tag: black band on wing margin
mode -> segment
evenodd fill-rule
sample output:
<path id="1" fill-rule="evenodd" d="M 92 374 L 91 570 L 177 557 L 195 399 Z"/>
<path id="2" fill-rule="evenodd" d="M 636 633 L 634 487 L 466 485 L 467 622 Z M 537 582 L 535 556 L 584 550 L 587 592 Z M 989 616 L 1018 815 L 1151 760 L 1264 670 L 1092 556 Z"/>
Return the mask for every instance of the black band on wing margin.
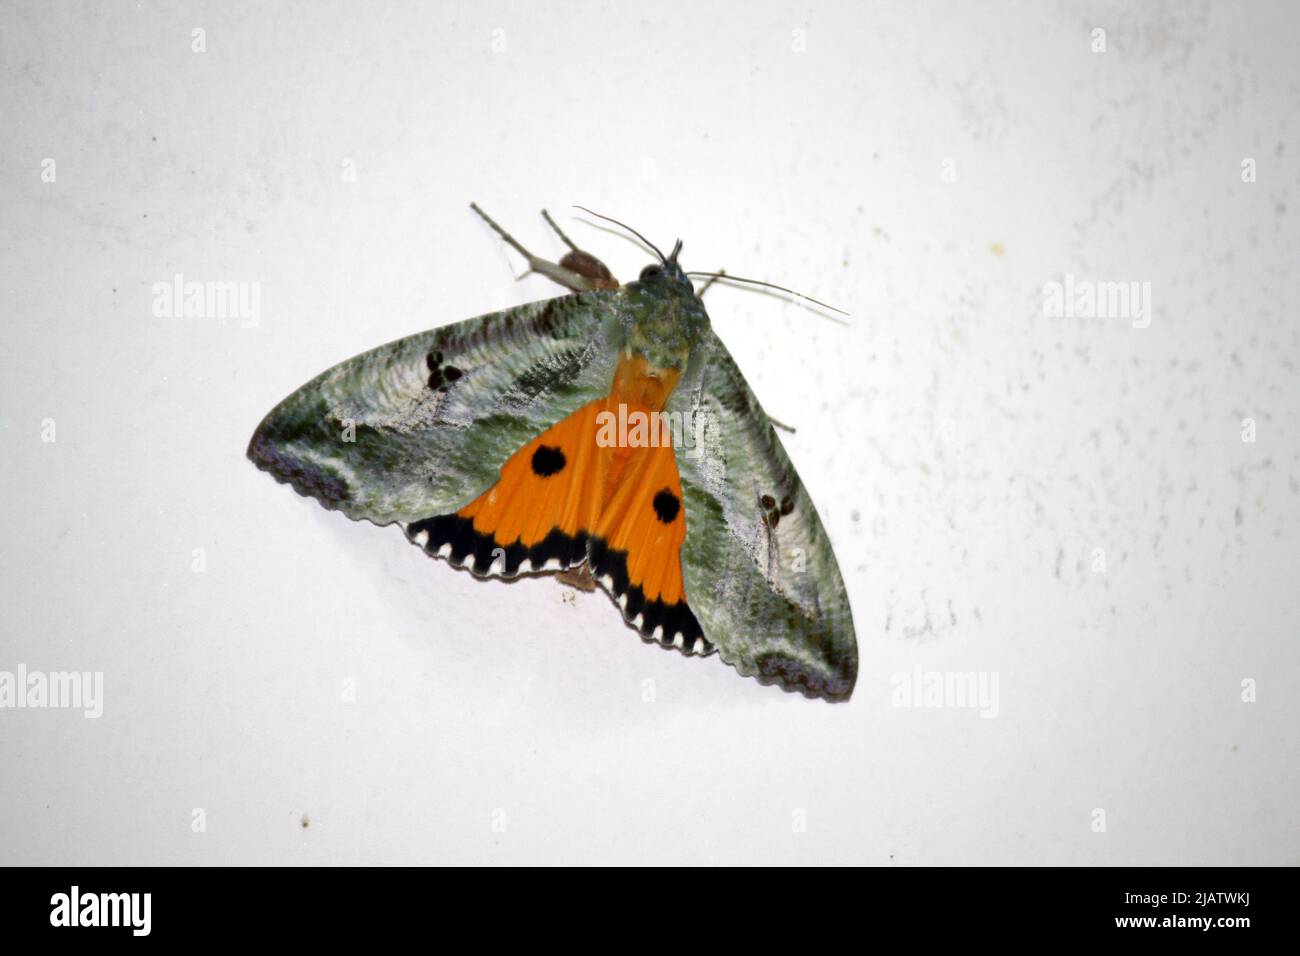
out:
<path id="1" fill-rule="evenodd" d="M 408 538 L 433 556 L 443 557 L 457 567 L 465 567 L 480 577 L 498 575 L 510 578 L 522 573 L 562 570 L 580 565 L 587 559 L 587 536 L 584 532 L 572 537 L 555 528 L 542 540 L 531 546 L 526 546 L 517 541 L 509 545 L 501 545 L 491 535 L 478 532 L 473 528 L 473 520 L 453 513 L 435 516 L 411 523 L 405 528 Z"/>
<path id="2" fill-rule="evenodd" d="M 688 655 L 697 654 L 704 657 L 716 649 L 704 636 L 698 621 L 685 601 L 667 604 L 661 599 L 647 601 L 642 588 L 629 582 L 627 568 L 627 552 L 609 548 L 604 538 L 592 536 L 588 540 L 588 559 L 593 577 L 616 599 L 622 608 L 625 619 L 636 628 L 645 640 L 667 647 L 674 647 Z"/>

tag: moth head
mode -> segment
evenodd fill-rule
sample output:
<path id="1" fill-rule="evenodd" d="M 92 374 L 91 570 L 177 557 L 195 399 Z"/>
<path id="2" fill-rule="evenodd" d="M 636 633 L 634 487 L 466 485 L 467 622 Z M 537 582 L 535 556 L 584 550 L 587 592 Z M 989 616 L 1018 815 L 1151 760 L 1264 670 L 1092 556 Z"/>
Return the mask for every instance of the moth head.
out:
<path id="1" fill-rule="evenodd" d="M 674 283 L 679 285 L 683 283 L 689 285 L 690 281 L 678 263 L 678 259 L 683 243 L 679 238 L 675 244 L 670 255 L 665 259 L 656 247 L 652 247 L 660 257 L 660 261 L 646 266 L 641 272 L 637 282 L 642 283 Z"/>
<path id="2" fill-rule="evenodd" d="M 636 281 L 627 283 L 624 288 L 628 309 L 628 345 L 635 350 L 642 352 L 656 365 L 667 368 L 683 368 L 691 350 L 709 329 L 709 319 L 691 281 L 677 261 L 683 243 L 678 239 L 669 256 L 644 267 Z"/>

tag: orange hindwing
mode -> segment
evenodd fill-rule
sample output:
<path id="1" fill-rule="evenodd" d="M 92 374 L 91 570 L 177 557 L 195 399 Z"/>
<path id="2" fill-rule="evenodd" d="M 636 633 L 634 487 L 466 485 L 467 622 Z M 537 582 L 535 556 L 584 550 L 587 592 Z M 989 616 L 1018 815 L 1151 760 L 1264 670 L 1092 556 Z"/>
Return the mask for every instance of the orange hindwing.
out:
<path id="1" fill-rule="evenodd" d="M 456 513 L 436 516 L 409 524 L 407 534 L 427 551 L 483 576 L 562 570 L 589 562 L 592 574 L 620 605 L 626 618 L 645 638 L 692 653 L 704 654 L 713 651 L 688 605 L 682 577 L 681 550 L 686 537 L 686 517 L 674 449 L 670 442 L 634 443 L 608 441 L 607 416 L 628 416 L 629 399 L 635 414 L 661 410 L 669 387 L 645 371 L 644 357 L 635 355 L 622 361 L 609 396 L 585 405 L 520 448 L 502 467 L 498 482 Z"/>

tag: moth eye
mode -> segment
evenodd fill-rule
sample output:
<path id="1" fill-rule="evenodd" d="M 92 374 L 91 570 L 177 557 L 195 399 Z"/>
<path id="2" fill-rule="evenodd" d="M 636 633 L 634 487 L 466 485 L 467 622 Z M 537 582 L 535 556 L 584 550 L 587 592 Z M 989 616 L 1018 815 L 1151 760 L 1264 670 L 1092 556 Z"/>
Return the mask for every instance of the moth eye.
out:
<path id="1" fill-rule="evenodd" d="M 643 281 L 659 277 L 662 273 L 662 268 L 657 265 L 649 265 L 642 270 L 640 274 L 640 280 Z"/>

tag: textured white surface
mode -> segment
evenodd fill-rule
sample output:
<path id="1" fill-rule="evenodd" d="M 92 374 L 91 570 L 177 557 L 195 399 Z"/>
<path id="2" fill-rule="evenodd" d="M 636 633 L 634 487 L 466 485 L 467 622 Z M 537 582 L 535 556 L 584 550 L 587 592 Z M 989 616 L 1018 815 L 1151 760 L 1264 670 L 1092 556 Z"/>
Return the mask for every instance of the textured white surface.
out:
<path id="1" fill-rule="evenodd" d="M 0 709 L 0 863 L 471 862 L 1300 863 L 1296 564 L 1300 509 L 1297 157 L 1300 153 L 1299 15 L 1292 4 L 826 4 L 643 5 L 630 17 L 610 5 L 286 6 L 235 15 L 219 4 L 29 3 L 0 10 L 4 534 L 1 668 L 103 671 L 105 714 Z M 246 438 L 274 402 L 330 364 L 400 335 L 556 292 L 513 260 L 465 207 L 474 198 L 539 253 L 558 251 L 535 212 L 544 205 L 623 278 L 645 264 L 635 247 L 567 216 L 572 201 L 624 218 L 663 246 L 682 235 L 686 263 L 790 283 L 854 313 L 848 330 L 762 294 L 714 288 L 712 318 L 771 414 L 799 427 L 786 443 L 835 540 L 856 613 L 862 674 L 848 706 L 809 702 L 740 678 L 715 658 L 702 663 L 641 645 L 602 595 L 573 595 L 549 581 L 482 583 L 425 558 L 395 530 L 353 524 L 278 486 L 242 458 Z M 1152 324 L 1044 317 L 1041 288 L 1065 276 L 1151 282 Z M 153 317 L 151 287 L 175 275 L 261 284 L 260 324 Z M 891 706 L 892 675 L 914 670 L 997 674 L 998 714 Z"/>

